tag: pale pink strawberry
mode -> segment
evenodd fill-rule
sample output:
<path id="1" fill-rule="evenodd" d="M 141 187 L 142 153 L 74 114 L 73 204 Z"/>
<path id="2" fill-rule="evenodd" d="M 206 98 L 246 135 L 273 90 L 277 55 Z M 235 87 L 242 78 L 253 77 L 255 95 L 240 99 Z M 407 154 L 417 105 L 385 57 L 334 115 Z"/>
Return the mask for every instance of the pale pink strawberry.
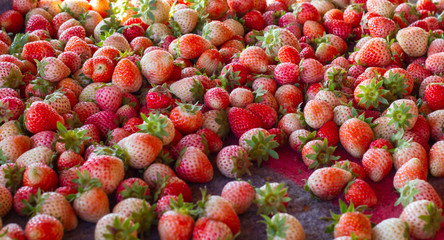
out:
<path id="1" fill-rule="evenodd" d="M 107 132 L 114 129 L 118 127 L 119 123 L 119 121 L 118 117 L 114 112 L 110 111 L 102 111 L 95 113 L 86 118 L 84 123 L 87 124 L 94 124 L 99 128 L 102 135 L 102 136 L 106 136 Z"/>
<path id="2" fill-rule="evenodd" d="M 237 178 L 242 176 L 246 173 L 249 173 L 249 168 L 251 164 L 248 157 L 248 153 L 242 147 L 234 145 L 232 145 L 223 148 L 218 154 L 216 159 L 216 163 L 220 172 L 225 176 L 231 178 Z"/>
<path id="3" fill-rule="evenodd" d="M 296 112 L 299 105 L 299 104 L 303 102 L 303 95 L 299 88 L 293 85 L 288 84 L 280 86 L 276 91 L 275 96 L 277 102 L 278 102 L 279 106 L 281 106 L 285 109 L 287 113 L 292 113 Z M 264 99 L 264 96 L 261 97 Z"/>
<path id="4" fill-rule="evenodd" d="M 231 106 L 240 108 L 244 108 L 249 104 L 254 102 L 254 96 L 252 91 L 248 89 L 242 88 L 237 88 L 232 91 L 231 92 L 229 96 L 229 102 Z"/>
<path id="5" fill-rule="evenodd" d="M 92 158 L 91 158 L 82 165 L 81 169 L 82 173 L 84 170 L 88 171 L 90 176 L 93 178 L 97 178 L 102 184 L 102 189 L 108 194 L 112 193 L 116 189 L 120 183 L 124 178 L 124 166 L 122 160 L 118 158 L 111 156 L 102 155 Z"/>
<path id="6" fill-rule="evenodd" d="M 430 173 L 434 176 L 438 177 L 444 175 L 443 169 L 442 167 L 444 163 L 444 153 L 443 155 L 444 149 L 444 141 L 441 140 L 433 144 L 430 150 L 429 155 L 429 163 Z"/>
<path id="7" fill-rule="evenodd" d="M 191 146 L 183 149 L 179 158 L 177 161 L 175 169 L 176 172 L 179 177 L 186 181 L 200 183 L 205 183 L 210 181 L 213 177 L 213 168 L 210 162 L 207 157 L 202 151 L 197 148 Z"/>
<path id="8" fill-rule="evenodd" d="M 102 111 L 111 111 L 115 112 L 118 110 L 122 103 L 122 95 L 121 91 L 117 88 L 112 86 L 106 86 L 97 90 L 95 95 L 96 99 L 95 99 L 97 104 Z"/>
<path id="9" fill-rule="evenodd" d="M 155 159 L 162 149 L 163 144 L 160 139 L 151 135 L 147 133 L 135 133 L 118 142 L 118 145 L 126 151 L 128 155 L 128 164 L 132 167 L 139 169 L 149 166 Z"/>
<path id="10" fill-rule="evenodd" d="M 204 101 L 206 106 L 207 106 L 211 109 L 219 110 L 227 108 L 230 102 L 229 97 L 230 97 L 227 91 L 222 88 L 212 88 L 207 91 L 204 96 Z"/>
<path id="11" fill-rule="evenodd" d="M 442 209 L 437 207 L 435 203 L 427 200 L 421 200 L 410 203 L 406 206 L 400 216 L 400 219 L 406 222 L 408 226 L 410 235 L 418 239 L 423 239 L 434 238 L 435 234 L 440 228 L 440 224 L 443 220 L 442 215 Z"/>
<path id="12" fill-rule="evenodd" d="M 221 193 L 221 197 L 225 198 L 230 202 L 237 214 L 241 214 L 246 212 L 251 205 L 252 205 L 255 198 L 255 191 L 253 187 L 250 183 L 243 181 L 231 181 L 226 184 L 223 188 Z"/>
<path id="13" fill-rule="evenodd" d="M 438 208 L 442 208 L 442 199 L 436 191 L 431 184 L 424 180 L 420 179 L 415 179 L 413 180 L 407 180 L 402 188 L 398 188 L 397 190 L 400 194 L 400 198 L 396 201 L 395 205 L 401 204 L 405 207 L 412 202 L 422 200 L 427 200 L 432 201 L 436 204 Z"/>
<path id="14" fill-rule="evenodd" d="M 133 220 L 121 213 L 111 213 L 104 216 L 97 222 L 94 233 L 95 239 L 106 239 L 106 236 L 116 234 L 123 235 L 126 237 L 137 237 L 138 229 L 134 224 Z"/>
<path id="15" fill-rule="evenodd" d="M 318 129 L 327 122 L 332 120 L 333 118 L 333 110 L 331 106 L 327 103 L 323 101 L 317 100 L 310 100 L 306 105 L 303 112 L 305 121 L 309 126 Z"/>

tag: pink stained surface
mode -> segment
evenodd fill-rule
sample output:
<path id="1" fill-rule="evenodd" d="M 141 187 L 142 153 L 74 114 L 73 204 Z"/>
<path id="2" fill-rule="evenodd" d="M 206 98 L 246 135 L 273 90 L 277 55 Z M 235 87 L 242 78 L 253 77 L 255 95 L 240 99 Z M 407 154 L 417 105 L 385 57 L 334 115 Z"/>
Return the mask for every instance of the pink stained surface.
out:
<path id="1" fill-rule="evenodd" d="M 390 174 L 384 178 L 381 182 L 375 183 L 367 178 L 365 180 L 372 188 L 376 194 L 378 199 L 377 205 L 365 213 L 367 214 L 371 214 L 371 221 L 376 224 L 387 218 L 399 217 L 403 209 L 401 205 L 393 206 L 399 196 L 393 188 L 393 179 L 395 171 L 393 169 Z M 277 172 L 282 174 L 287 178 L 291 180 L 301 187 L 305 184 L 304 179 L 308 179 L 313 170 L 308 169 L 301 160 L 301 154 L 293 151 L 286 146 L 278 151 L 280 158 L 278 159 L 272 159 L 264 165 Z M 353 158 L 342 148 L 339 147 L 336 151 L 336 155 L 341 156 L 340 160 L 349 160 L 360 164 L 360 159 Z M 444 229 L 441 229 L 435 237 L 434 239 L 444 240 Z M 331 201 L 338 203 L 337 199 Z M 444 228 L 444 223 L 440 225 Z"/>

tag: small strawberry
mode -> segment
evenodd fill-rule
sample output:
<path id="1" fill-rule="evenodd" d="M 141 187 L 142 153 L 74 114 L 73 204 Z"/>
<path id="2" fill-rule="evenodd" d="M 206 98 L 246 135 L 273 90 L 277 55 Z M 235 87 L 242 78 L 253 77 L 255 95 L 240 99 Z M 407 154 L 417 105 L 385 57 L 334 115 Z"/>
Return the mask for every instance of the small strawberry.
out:
<path id="1" fill-rule="evenodd" d="M 351 181 L 345 189 L 345 193 L 344 197 L 348 205 L 349 204 L 353 203 L 354 204 L 358 207 L 364 205 L 370 207 L 374 206 L 377 202 L 377 198 L 376 195 L 371 187 L 364 181 L 360 179 L 356 179 L 352 181 Z"/>
<path id="2" fill-rule="evenodd" d="M 190 239 L 193 233 L 194 221 L 191 209 L 195 206 L 191 203 L 184 203 L 182 196 L 178 197 L 177 201 L 174 199 L 170 199 L 170 206 L 171 210 L 166 211 L 160 218 L 158 225 L 158 229 L 159 235 L 161 239 L 172 239 L 183 240 Z"/>
<path id="3" fill-rule="evenodd" d="M 140 225 L 138 224 L 134 224 L 131 218 L 127 218 L 121 214 L 114 213 L 110 213 L 102 217 L 97 223 L 95 229 L 95 239 L 106 239 L 110 237 L 114 237 L 117 235 L 121 236 L 127 239 L 133 239 L 137 237 L 137 233 Z"/>
<path id="4" fill-rule="evenodd" d="M 176 163 L 175 170 L 178 176 L 182 179 L 186 181 L 200 183 L 205 183 L 211 181 L 213 177 L 213 169 L 211 164 L 206 155 L 201 151 L 197 148 L 193 147 L 187 147 L 182 150 L 180 156 Z"/>
<path id="5" fill-rule="evenodd" d="M 337 196 L 352 178 L 352 174 L 346 170 L 335 168 L 327 167 L 325 168 L 321 168 L 314 171 L 310 176 L 307 181 L 305 186 L 305 190 L 312 192 L 316 196 L 322 199 L 328 200 L 332 199 Z"/>
<path id="6" fill-rule="evenodd" d="M 174 125 L 177 130 L 184 134 L 195 132 L 199 128 L 201 127 L 202 123 L 202 116 L 201 107 L 197 106 L 197 104 L 193 105 L 189 104 L 183 104 L 179 103 L 177 107 L 176 107 L 171 111 L 170 118 Z"/>
<path id="7" fill-rule="evenodd" d="M 305 233 L 303 228 L 298 219 L 290 214 L 284 213 L 275 213 L 271 219 L 267 216 L 263 215 L 261 216 L 265 219 L 264 223 L 267 224 L 267 237 L 271 239 L 277 238 L 294 239 L 305 239 Z"/>
<path id="8" fill-rule="evenodd" d="M 341 200 L 339 200 L 340 209 L 342 213 L 338 214 L 331 213 L 334 222 L 327 228 L 326 232 L 333 232 L 335 238 L 344 237 L 349 237 L 354 236 L 358 239 L 371 239 L 372 229 L 371 223 L 369 217 L 360 212 L 356 211 L 352 202 L 349 207 Z"/>
<path id="9" fill-rule="evenodd" d="M 372 237 L 378 240 L 381 239 L 392 239 L 408 240 L 410 236 L 409 235 L 409 231 L 408 226 L 405 221 L 402 220 L 398 218 L 389 218 L 382 221 L 373 228 L 372 233 Z"/>
<path id="10" fill-rule="evenodd" d="M 233 234 L 232 233 L 230 229 L 225 223 L 207 218 L 203 217 L 197 220 L 194 227 L 193 232 L 193 239 L 199 240 L 206 239 L 231 239 Z"/>
<path id="11" fill-rule="evenodd" d="M 372 181 L 377 182 L 381 181 L 390 171 L 393 165 L 393 160 L 391 154 L 386 149 L 382 148 L 369 148 L 365 153 L 362 158 L 362 164 L 366 174 Z"/>

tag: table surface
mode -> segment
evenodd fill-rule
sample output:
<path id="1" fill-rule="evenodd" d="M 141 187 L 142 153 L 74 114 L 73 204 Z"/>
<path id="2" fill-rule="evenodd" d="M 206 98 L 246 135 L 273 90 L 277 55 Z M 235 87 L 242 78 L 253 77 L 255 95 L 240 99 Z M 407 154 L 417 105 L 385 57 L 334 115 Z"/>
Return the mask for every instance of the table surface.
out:
<path id="1" fill-rule="evenodd" d="M 338 199 L 327 201 L 319 201 L 311 197 L 310 194 L 303 190 L 304 179 L 307 179 L 312 171 L 307 169 L 300 159 L 300 154 L 294 152 L 286 146 L 278 151 L 280 155 L 280 159 L 272 159 L 261 168 L 252 167 L 252 176 L 243 178 L 246 180 L 251 180 L 252 184 L 257 187 L 264 185 L 266 181 L 271 182 L 284 182 L 288 188 L 289 195 L 291 200 L 288 206 L 288 213 L 299 219 L 306 233 L 306 239 L 310 240 L 333 239 L 331 235 L 323 233 L 328 223 L 318 218 L 330 216 L 330 209 L 338 213 Z M 402 210 L 401 206 L 394 207 L 394 203 L 398 196 L 394 191 L 392 182 L 394 174 L 394 169 L 390 174 L 379 183 L 372 183 L 369 179 L 365 179 L 371 186 L 375 192 L 378 198 L 378 202 L 377 206 L 367 212 L 372 215 L 371 219 L 375 224 L 387 218 L 399 216 Z M 253 205 L 245 214 L 240 215 L 241 225 L 241 233 L 238 239 L 266 239 L 266 233 L 265 228 L 262 223 L 257 223 L 262 219 L 256 213 L 257 208 Z M 193 201 L 200 200 L 200 188 L 205 186 L 210 194 L 220 195 L 222 187 L 228 182 L 232 180 L 224 177 L 216 170 L 214 180 L 207 184 L 190 184 L 193 194 Z M 66 233 L 64 239 L 94 239 L 94 224 L 79 221 L 79 225 L 77 229 Z M 4 223 L 9 223 L 14 222 L 24 227 L 26 223 L 26 219 L 12 212 L 3 219 Z M 433 185 L 440 196 L 444 196 L 444 187 L 443 180 L 433 177 L 429 177 L 428 181 Z M 361 160 L 352 158 L 343 149 L 338 148 L 336 153 L 341 156 L 341 160 L 348 159 L 357 162 Z M 9 9 L 11 0 L 0 0 L 0 13 Z M 152 229 L 152 234 L 145 239 L 159 239 L 156 229 Z M 441 230 L 438 234 L 435 239 L 444 239 L 444 230 Z M 229 144 L 235 144 L 237 140 L 231 139 Z M 213 160 L 214 169 L 217 169 L 215 165 Z"/>

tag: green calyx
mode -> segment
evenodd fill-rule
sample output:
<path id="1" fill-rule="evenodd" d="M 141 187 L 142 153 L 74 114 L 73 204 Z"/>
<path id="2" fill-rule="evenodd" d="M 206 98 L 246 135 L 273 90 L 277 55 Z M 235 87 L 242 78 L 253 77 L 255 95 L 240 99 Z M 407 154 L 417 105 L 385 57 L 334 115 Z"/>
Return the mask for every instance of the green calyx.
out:
<path id="1" fill-rule="evenodd" d="M 87 130 L 84 130 L 80 131 L 77 129 L 71 130 L 67 130 L 63 124 L 59 122 L 57 122 L 57 127 L 59 131 L 59 138 L 57 141 L 65 144 L 65 149 L 66 151 L 71 150 L 74 152 L 79 154 L 81 150 L 81 147 L 85 141 L 90 139 L 90 137 L 85 137 Z"/>
<path id="2" fill-rule="evenodd" d="M 225 89 L 231 88 L 232 90 L 235 86 L 239 86 L 240 85 L 239 80 L 241 79 L 240 75 L 241 71 L 234 71 L 232 65 L 229 65 L 228 69 L 224 69 L 219 77 L 220 77 L 221 81 L 221 87 L 223 87 Z"/>
<path id="3" fill-rule="evenodd" d="M 331 162 L 334 161 L 339 160 L 340 156 L 335 156 L 334 153 L 336 149 L 336 147 L 330 146 L 328 146 L 328 142 L 327 138 L 324 138 L 322 145 L 315 143 L 316 144 L 312 146 L 312 148 L 315 153 L 309 154 L 308 153 L 305 157 L 309 159 L 314 161 L 311 165 L 310 163 L 309 169 L 316 169 L 320 167 L 321 166 L 327 166 L 331 165 Z"/>
<path id="4" fill-rule="evenodd" d="M 410 123 L 409 120 L 415 116 L 411 113 L 410 112 L 409 114 L 410 106 L 406 106 L 404 102 L 399 105 L 399 106 L 395 103 L 394 102 L 390 108 L 389 106 L 388 112 L 386 116 L 390 118 L 390 120 L 388 123 L 389 126 L 394 124 L 397 130 L 402 129 L 406 128 L 404 127 L 406 126 L 410 127 Z"/>
<path id="5" fill-rule="evenodd" d="M 174 163 L 175 160 L 171 154 L 167 151 L 163 149 L 161 151 L 156 158 L 155 162 L 157 163 L 161 163 L 170 166 Z"/>
<path id="6" fill-rule="evenodd" d="M 348 207 L 347 204 L 340 199 L 339 198 L 340 214 L 337 214 L 333 213 L 330 209 L 331 217 L 332 218 L 323 218 L 324 220 L 328 220 L 333 221 L 327 228 L 325 231 L 326 233 L 330 233 L 334 232 L 335 225 L 339 222 L 339 220 L 342 215 L 342 214 L 352 212 L 361 212 L 368 208 L 367 207 L 366 205 L 362 205 L 356 208 L 354 206 L 353 202 L 350 202 L 350 204 Z M 367 215 L 365 216 L 369 217 L 371 216 Z"/>
<path id="7" fill-rule="evenodd" d="M 9 163 L 5 168 L 3 168 L 4 177 L 6 180 L 5 187 L 11 189 L 11 192 L 15 193 L 19 187 L 21 187 L 23 176 L 24 171 L 27 167 L 21 167 L 16 164 L 15 163 L 12 167 Z M 6 159 L 5 158 L 2 153 L 2 160 Z"/>
<path id="8" fill-rule="evenodd" d="M 241 149 L 239 149 L 237 156 L 231 156 L 231 159 L 233 163 L 233 168 L 231 172 L 231 173 L 235 175 L 235 177 L 240 177 L 244 175 L 245 174 L 251 175 L 251 172 L 249 171 L 249 167 L 252 165 L 248 158 L 247 154 Z"/>
<path id="9" fill-rule="evenodd" d="M 161 116 L 159 112 L 155 114 L 151 113 L 150 113 L 149 117 L 142 113 L 140 114 L 142 119 L 145 122 L 140 125 L 136 126 L 140 129 L 139 132 L 148 133 L 151 135 L 156 137 L 163 141 L 163 136 L 169 136 L 168 132 L 164 129 L 168 126 L 167 118 L 163 115 Z"/>
<path id="10" fill-rule="evenodd" d="M 217 114 L 216 115 L 215 121 L 219 126 L 220 127 L 216 130 L 216 134 L 222 139 L 226 138 L 230 130 L 227 114 L 225 110 L 219 110 Z"/>
<path id="11" fill-rule="evenodd" d="M 123 240 L 121 239 L 130 240 L 135 240 L 140 239 L 135 236 L 139 228 L 139 223 L 137 223 L 133 224 L 131 220 L 132 219 L 127 218 L 125 221 L 121 222 L 120 217 L 116 216 L 113 221 L 112 225 L 105 226 L 109 233 L 107 233 L 103 234 L 103 237 L 108 240 Z"/>
<path id="12" fill-rule="evenodd" d="M 301 146 L 299 147 L 298 151 L 301 152 L 303 147 L 309 142 L 316 139 L 316 137 L 317 131 L 315 131 L 311 132 L 308 136 L 304 137 L 305 136 L 298 136 L 298 138 L 301 142 Z"/>
<path id="13" fill-rule="evenodd" d="M 431 239 L 433 239 L 437 232 L 441 227 L 441 222 L 443 222 L 444 221 L 444 217 L 442 215 L 442 209 L 438 209 L 435 203 L 431 201 L 430 201 L 427 206 L 427 215 L 422 215 L 418 217 L 426 223 L 423 229 L 423 231 L 427 232 L 432 234 Z"/>
<path id="14" fill-rule="evenodd" d="M 45 97 L 44 101 L 45 103 L 54 102 L 61 98 L 63 95 L 64 97 L 65 92 L 57 90 L 50 94 Z"/>
<path id="15" fill-rule="evenodd" d="M 23 79 L 23 75 L 21 73 L 19 69 L 11 68 L 11 70 L 8 76 L 3 77 L 4 82 L 2 87 L 4 88 L 9 87 L 9 88 L 18 89 L 20 86 L 26 84 L 21 80 Z"/>
<path id="16" fill-rule="evenodd" d="M 137 8 L 132 9 L 137 12 L 137 14 L 132 16 L 135 18 L 140 18 L 145 22 L 155 21 L 155 17 L 152 11 L 157 9 L 156 5 L 157 1 L 155 0 L 139 0 L 139 7 Z"/>
<path id="17" fill-rule="evenodd" d="M 200 80 L 193 79 L 193 83 L 191 88 L 190 91 L 192 93 L 193 97 L 193 101 L 197 103 L 198 101 L 203 102 L 204 92 L 204 88 Z"/>
<path id="18" fill-rule="evenodd" d="M 155 210 L 156 205 L 155 204 L 152 206 L 148 206 L 147 202 L 144 199 L 142 203 L 142 208 L 137 211 L 133 212 L 130 217 L 130 218 L 135 224 L 139 224 L 138 232 L 140 233 L 141 237 L 140 239 L 144 239 L 143 234 L 148 234 L 155 220 L 156 215 Z"/>
<path id="19" fill-rule="evenodd" d="M 354 178 L 358 177 L 358 174 L 357 173 L 352 170 L 354 169 L 350 166 L 350 162 L 351 161 L 347 160 L 343 162 L 341 166 L 341 164 L 337 162 L 334 166 L 334 167 L 342 169 L 347 171 L 351 173 Z"/>
<path id="20" fill-rule="evenodd" d="M 262 214 L 267 215 L 275 214 L 279 212 L 286 212 L 285 204 L 291 200 L 287 193 L 287 188 L 284 183 L 281 183 L 274 187 L 273 187 L 267 182 L 264 190 L 257 188 L 255 189 L 257 196 L 254 202 L 258 205 L 258 214 Z"/>
<path id="21" fill-rule="evenodd" d="M 400 196 L 395 203 L 395 206 L 402 204 L 403 207 L 405 207 L 409 204 L 415 200 L 415 196 L 421 192 L 417 189 L 416 188 L 417 179 L 411 181 L 407 180 L 405 184 L 402 188 L 398 188 L 397 190 L 400 194 Z"/>
<path id="22" fill-rule="evenodd" d="M 38 77 L 29 83 L 31 83 L 33 85 L 32 90 L 37 91 L 40 93 L 47 94 L 53 90 L 54 88 L 54 86 L 48 81 L 43 79 L 43 78 Z"/>
<path id="23" fill-rule="evenodd" d="M 0 122 L 7 122 L 13 115 L 9 107 L 9 102 L 6 102 L 0 101 Z"/>
<path id="24" fill-rule="evenodd" d="M 23 46 L 28 42 L 29 34 L 27 33 L 20 33 L 16 34 L 12 43 L 9 48 L 9 52 L 10 54 L 15 56 L 18 57 L 20 56 L 23 50 Z"/>
<path id="25" fill-rule="evenodd" d="M 335 84 L 335 89 L 338 90 L 344 86 L 344 83 L 347 79 L 347 72 L 345 69 L 338 67 L 333 67 L 332 70 L 327 73 L 327 77 L 330 82 Z"/>
<path id="26" fill-rule="evenodd" d="M 21 210 L 21 214 L 27 215 L 28 217 L 32 217 L 41 212 L 42 210 L 42 206 L 49 195 L 42 193 L 40 187 L 35 194 L 30 194 L 29 199 L 25 199 L 21 201 L 24 205 L 24 206 Z"/>
<path id="27" fill-rule="evenodd" d="M 275 48 L 279 48 L 283 46 L 283 44 L 280 38 L 280 29 L 276 28 L 270 28 L 269 31 L 264 32 L 264 34 L 265 35 L 256 37 L 258 41 L 261 41 L 262 43 L 261 47 L 264 48 L 267 55 L 272 55 Z"/>
<path id="28" fill-rule="evenodd" d="M 352 117 L 350 118 L 356 118 L 366 123 L 372 128 L 376 127 L 378 124 L 373 123 L 373 117 L 366 118 L 365 116 L 365 112 L 362 112 L 359 116 L 359 114 L 356 109 L 352 107 Z"/>
<path id="29" fill-rule="evenodd" d="M 147 200 L 149 200 L 150 195 L 146 195 L 146 192 L 148 188 L 148 186 L 143 186 L 139 185 L 138 181 L 135 181 L 131 186 L 125 185 L 123 185 L 124 188 L 126 188 L 118 193 L 122 196 L 122 199 L 133 198 L 137 198 Z"/>
<path id="30" fill-rule="evenodd" d="M 79 197 L 84 193 L 95 188 L 99 188 L 103 185 L 102 184 L 97 178 L 91 178 L 89 173 L 87 170 L 83 170 L 83 173 L 78 170 L 76 170 L 76 174 L 78 178 L 72 180 L 72 182 L 76 184 L 78 186 L 77 190 L 79 191 L 75 194 L 71 194 L 67 196 L 68 201 L 73 201 Z"/>
<path id="31" fill-rule="evenodd" d="M 259 87 L 259 88 L 253 91 L 254 101 L 256 103 L 260 103 L 264 101 L 263 97 L 267 92 L 267 90 L 262 90 L 262 86 Z"/>
<path id="32" fill-rule="evenodd" d="M 286 218 L 287 217 L 280 217 L 280 215 L 276 215 L 272 218 L 269 217 L 265 215 L 260 215 L 265 219 L 261 222 L 266 224 L 267 226 L 267 238 L 268 240 L 272 240 L 277 238 L 284 239 L 286 238 L 286 231 L 289 227 L 285 224 Z"/>
<path id="33" fill-rule="evenodd" d="M 100 146 L 96 147 L 93 153 L 99 156 L 102 155 L 113 156 L 119 158 L 124 164 L 125 169 L 129 168 L 128 167 L 129 156 L 127 152 L 123 148 L 116 144 L 112 146 Z"/>
<path id="34" fill-rule="evenodd" d="M 388 105 L 388 101 L 384 97 L 384 95 L 388 93 L 389 91 L 385 89 L 382 88 L 383 81 L 376 82 L 376 78 L 373 78 L 370 83 L 371 84 L 365 85 L 359 85 L 359 87 L 362 92 L 356 96 L 360 98 L 359 104 L 364 104 L 365 108 L 369 109 L 371 105 L 373 108 L 377 108 L 381 105 L 379 104 L 384 104 Z"/>
<path id="35" fill-rule="evenodd" d="M 405 75 L 401 75 L 398 73 L 393 74 L 393 72 L 389 70 L 389 74 L 388 77 L 384 77 L 383 79 L 384 87 L 389 90 L 390 93 L 395 96 L 400 97 L 407 93 L 407 88 L 409 87 L 406 83 L 405 85 L 406 79 Z"/>
<path id="36" fill-rule="evenodd" d="M 196 213 L 195 206 L 193 203 L 185 202 L 181 193 L 178 197 L 177 201 L 173 198 L 170 199 L 170 206 L 171 210 L 175 211 L 182 214 L 186 214 L 188 215 L 195 216 Z"/>
<path id="37" fill-rule="evenodd" d="M 252 136 L 251 139 L 247 139 L 245 140 L 247 144 L 251 147 L 251 149 L 248 153 L 249 157 L 256 160 L 258 166 L 260 167 L 262 163 L 262 161 L 268 161 L 270 156 L 273 158 L 278 159 L 279 157 L 278 153 L 276 151 L 272 150 L 276 148 L 280 145 L 273 139 L 276 135 L 270 135 L 266 137 L 262 131 L 258 131 L 258 133 L 257 134 Z"/>
<path id="38" fill-rule="evenodd" d="M 177 104 L 181 110 L 187 113 L 193 114 L 194 115 L 203 108 L 201 107 L 203 106 L 199 106 L 198 103 L 192 104 L 187 104 L 179 103 Z"/>

